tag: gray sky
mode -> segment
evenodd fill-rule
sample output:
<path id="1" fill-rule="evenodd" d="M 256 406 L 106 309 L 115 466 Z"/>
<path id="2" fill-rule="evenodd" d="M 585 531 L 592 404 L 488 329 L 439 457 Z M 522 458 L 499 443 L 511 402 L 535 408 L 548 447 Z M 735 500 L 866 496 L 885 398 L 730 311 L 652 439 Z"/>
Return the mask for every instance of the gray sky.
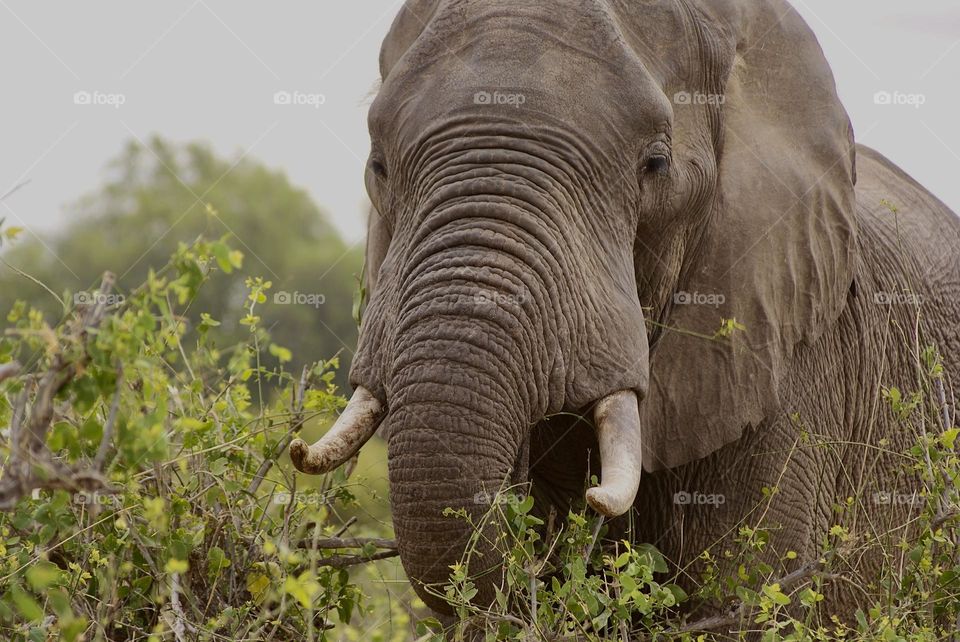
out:
<path id="1" fill-rule="evenodd" d="M 105 165 L 131 137 L 144 140 L 155 133 L 177 142 L 206 139 L 223 155 L 248 154 L 286 172 L 294 183 L 308 189 L 349 241 L 363 238 L 363 166 L 369 148 L 365 117 L 377 74 L 378 48 L 402 0 L 243 2 L 235 0 L 166 0 L 162 2 L 0 0 L 0 51 L 4 113 L 0 128 L 0 195 L 27 178 L 32 182 L 0 204 L 0 216 L 33 232 L 53 231 L 71 215 L 67 205 L 102 181 Z M 960 208 L 960 82 L 960 9 L 954 0 L 924 0 L 908 4 L 898 0 L 792 0 L 819 37 L 834 70 L 841 96 L 856 126 L 858 139 L 888 155 L 958 212 Z M 289 91 L 295 104 L 275 104 L 274 93 Z M 75 104 L 75 92 L 88 92 L 91 103 L 109 104 Z M 877 104 L 875 94 L 889 91 L 892 104 Z"/>

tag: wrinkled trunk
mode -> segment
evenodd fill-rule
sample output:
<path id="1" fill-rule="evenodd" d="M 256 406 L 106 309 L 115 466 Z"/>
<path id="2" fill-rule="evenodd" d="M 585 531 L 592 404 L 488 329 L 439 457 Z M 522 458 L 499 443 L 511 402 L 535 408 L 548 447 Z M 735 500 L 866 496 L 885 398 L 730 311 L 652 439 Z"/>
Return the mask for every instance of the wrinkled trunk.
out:
<path id="1" fill-rule="evenodd" d="M 499 291 L 449 275 L 447 280 L 433 273 L 426 279 L 434 285 L 415 289 L 417 294 L 397 332 L 398 360 L 392 374 L 393 387 L 389 423 L 389 468 L 394 522 L 404 568 L 427 604 L 440 612 L 450 609 L 430 592 L 442 593 L 451 569 L 469 551 L 471 575 L 477 575 L 478 603 L 491 601 L 503 558 L 493 550 L 498 524 L 490 520 L 475 543 L 470 541 L 475 531 L 463 517 L 444 515 L 445 509 L 464 510 L 475 525 L 492 509 L 490 499 L 510 485 L 527 480 L 527 463 L 521 455 L 532 416 L 544 412 L 531 383 L 539 377 L 540 340 L 533 336 L 535 328 L 524 316 L 523 293 Z"/>
<path id="2" fill-rule="evenodd" d="M 493 547 L 499 527 L 489 499 L 514 478 L 517 450 L 478 435 L 450 435 L 448 431 L 465 429 L 469 426 L 494 421 L 487 413 L 452 412 L 442 417 L 430 408 L 436 405 L 426 401 L 398 414 L 397 420 L 400 429 L 391 441 L 390 456 L 390 477 L 394 523 L 405 570 L 426 604 L 438 612 L 449 612 L 451 608 L 433 594 L 443 594 L 453 564 L 469 559 L 469 570 L 479 591 L 475 599 L 479 605 L 492 602 L 503 558 Z M 443 515 L 446 508 L 464 509 L 474 525 L 487 518 L 480 536 L 463 516 Z M 422 484 L 425 471 L 433 477 L 430 485 Z"/>

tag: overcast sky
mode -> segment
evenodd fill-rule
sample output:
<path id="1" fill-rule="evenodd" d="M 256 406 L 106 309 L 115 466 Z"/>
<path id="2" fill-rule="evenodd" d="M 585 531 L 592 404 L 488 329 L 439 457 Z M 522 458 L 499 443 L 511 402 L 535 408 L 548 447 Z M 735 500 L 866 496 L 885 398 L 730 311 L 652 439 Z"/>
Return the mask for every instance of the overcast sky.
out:
<path id="1" fill-rule="evenodd" d="M 223 155 L 247 154 L 286 172 L 294 183 L 308 189 L 349 241 L 363 238 L 363 166 L 369 149 L 365 114 L 377 79 L 378 48 L 402 0 L 293 0 L 271 3 L 233 0 L 166 0 L 162 2 L 0 0 L 0 59 L 3 117 L 0 123 L 0 195 L 27 179 L 31 182 L 0 204 L 0 216 L 33 232 L 52 231 L 72 214 L 68 204 L 102 182 L 105 163 L 120 152 L 128 139 L 146 140 L 155 132 L 175 142 L 207 140 Z M 858 139 L 888 155 L 958 212 L 960 206 L 960 8 L 956 0 L 792 0 L 819 37 L 836 75 L 840 94 L 854 122 Z M 277 91 L 291 92 L 302 104 L 276 105 L 273 97 Z M 890 92 L 895 104 L 876 104 L 876 92 Z"/>

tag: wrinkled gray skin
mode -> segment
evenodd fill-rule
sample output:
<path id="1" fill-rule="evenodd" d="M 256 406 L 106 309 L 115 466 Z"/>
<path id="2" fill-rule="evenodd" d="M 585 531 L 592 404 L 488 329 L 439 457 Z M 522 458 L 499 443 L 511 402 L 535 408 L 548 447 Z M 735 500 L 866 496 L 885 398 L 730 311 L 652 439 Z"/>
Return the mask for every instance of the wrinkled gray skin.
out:
<path id="1" fill-rule="evenodd" d="M 856 144 L 829 69 L 811 30 L 783 0 L 408 0 L 384 42 L 381 57 L 383 84 L 369 114 L 373 150 L 365 179 L 374 205 L 368 252 L 371 293 L 350 382 L 367 388 L 388 406 L 389 472 L 394 522 L 403 565 L 426 604 L 447 611 L 421 584 L 443 582 L 470 534 L 463 521 L 440 515 L 445 507 L 464 508 L 477 518 L 488 508 L 473 501 L 476 493 L 530 480 L 539 508 L 582 506 L 586 475 L 599 469 L 593 425 L 557 413 L 584 413 L 607 394 L 633 389 L 641 396 L 644 471 L 629 536 L 655 544 L 681 569 L 744 523 L 772 528 L 771 556 L 795 549 L 800 564 L 816 555 L 836 498 L 854 494 L 868 528 L 878 533 L 907 522 L 901 510 L 874 510 L 871 493 L 908 487 L 894 460 L 876 456 L 882 437 L 897 451 L 915 438 L 895 431 L 877 394 L 882 385 L 913 389 L 915 330 L 922 345 L 939 344 L 951 380 L 959 380 L 960 223 L 946 207 L 879 154 Z M 680 506 L 673 499 L 678 492 L 724 495 L 720 506 Z M 724 318 L 746 326 L 727 340 L 711 340 Z M 722 296 L 710 305 L 684 305 L 682 292 Z M 480 577 L 478 601 L 490 600 L 497 572 Z M 922 315 L 905 302 L 904 290 L 923 298 Z M 494 101 L 475 100 L 476 92 L 501 93 Z M 760 489 L 777 486 L 780 492 L 768 501 Z M 486 562 L 496 570 L 499 558 L 487 549 Z M 900 300 L 884 306 L 884 292 Z"/>

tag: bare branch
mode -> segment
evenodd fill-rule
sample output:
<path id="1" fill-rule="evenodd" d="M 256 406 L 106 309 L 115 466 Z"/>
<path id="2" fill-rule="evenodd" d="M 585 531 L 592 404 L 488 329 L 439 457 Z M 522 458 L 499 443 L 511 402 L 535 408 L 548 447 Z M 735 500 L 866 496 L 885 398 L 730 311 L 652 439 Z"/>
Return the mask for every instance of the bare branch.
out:
<path id="1" fill-rule="evenodd" d="M 7 199 L 9 197 L 30 183 L 33 179 L 26 179 L 17 184 L 11 188 L 5 193 L 0 197 L 0 202 Z"/>
<path id="2" fill-rule="evenodd" d="M 8 379 L 19 375 L 22 368 L 21 364 L 15 361 L 0 365 L 0 383 Z"/>
<path id="3" fill-rule="evenodd" d="M 98 469 L 90 471 L 72 471 L 55 462 L 45 451 L 46 435 L 53 421 L 55 412 L 54 401 L 57 395 L 76 375 L 85 364 L 86 356 L 73 359 L 64 353 L 66 345 L 85 345 L 91 331 L 99 326 L 106 314 L 108 297 L 116 283 L 114 275 L 108 272 L 103 275 L 96 304 L 88 307 L 78 307 L 78 316 L 69 326 L 59 350 L 54 353 L 48 368 L 38 379 L 29 419 L 25 417 L 30 387 L 26 384 L 16 403 L 11 424 L 11 453 L 0 478 L 0 510 L 9 510 L 26 494 L 37 488 L 79 490 L 109 490 Z M 36 477 L 36 468 L 52 474 Z M 16 375 L 11 371 L 6 378 Z"/>
<path id="4" fill-rule="evenodd" d="M 122 390 L 123 380 L 122 366 L 117 365 L 117 375 L 116 390 L 113 398 L 109 415 L 107 421 L 104 426 L 101 442 L 94 460 L 94 466 L 98 471 L 103 471 L 110 446 L 119 408 L 119 404 Z"/>
<path id="5" fill-rule="evenodd" d="M 369 556 L 357 555 L 337 555 L 317 560 L 317 565 L 335 568 L 346 568 L 352 566 L 395 557 L 399 555 L 399 551 L 384 551 Z"/>

